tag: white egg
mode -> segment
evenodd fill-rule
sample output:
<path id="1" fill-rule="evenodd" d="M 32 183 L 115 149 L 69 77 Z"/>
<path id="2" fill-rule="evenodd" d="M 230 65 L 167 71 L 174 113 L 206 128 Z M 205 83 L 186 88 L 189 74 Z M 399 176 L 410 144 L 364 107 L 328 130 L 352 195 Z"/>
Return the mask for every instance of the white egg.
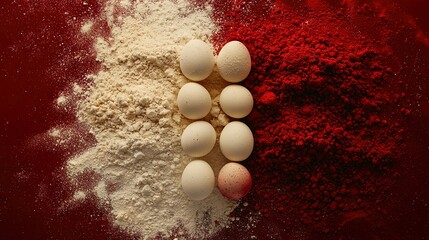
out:
<path id="1" fill-rule="evenodd" d="M 240 85 L 229 85 L 223 89 L 220 95 L 220 105 L 223 111 L 228 115 L 234 118 L 242 118 L 248 115 L 252 111 L 253 105 L 253 99 L 252 95 L 248 89 Z"/>
<path id="2" fill-rule="evenodd" d="M 185 194 L 192 200 L 202 200 L 209 196 L 213 190 L 215 183 L 215 176 L 213 170 L 210 165 L 206 162 L 202 160 L 194 160 L 187 165 L 182 174 L 181 182 L 182 188 Z"/>
<path id="3" fill-rule="evenodd" d="M 215 130 L 211 124 L 205 121 L 197 121 L 188 125 L 183 132 L 181 138 L 181 145 L 185 153 L 192 157 L 201 157 L 207 155 L 213 148 L 215 144 L 216 140 L 216 134 Z"/>
<path id="4" fill-rule="evenodd" d="M 184 85 L 179 91 L 177 99 L 177 102 L 179 110 L 186 118 L 193 119 L 199 119 L 205 117 L 210 111 L 212 105 L 211 98 L 209 93 L 202 85 L 195 83 L 191 82 Z"/>
<path id="5" fill-rule="evenodd" d="M 249 75 L 251 68 L 251 59 L 250 54 L 248 50 L 244 44 L 238 41 L 232 41 L 223 46 L 223 47 L 219 53 L 217 59 L 217 66 L 219 73 L 223 79 L 229 82 L 236 83 L 241 81 L 245 79 Z"/>
<path id="6" fill-rule="evenodd" d="M 202 41 L 194 39 L 189 41 L 183 48 L 180 57 L 180 67 L 183 74 L 189 79 L 195 81 L 199 81 L 203 80 L 209 76 L 212 72 L 214 67 L 215 62 L 213 52 L 209 45 Z"/>
<path id="7" fill-rule="evenodd" d="M 227 124 L 224 128 L 221 133 L 219 142 L 221 151 L 225 157 L 232 161 L 242 161 L 248 158 L 253 150 L 254 142 L 253 135 L 249 127 L 245 124 L 238 121 L 234 121 Z"/>

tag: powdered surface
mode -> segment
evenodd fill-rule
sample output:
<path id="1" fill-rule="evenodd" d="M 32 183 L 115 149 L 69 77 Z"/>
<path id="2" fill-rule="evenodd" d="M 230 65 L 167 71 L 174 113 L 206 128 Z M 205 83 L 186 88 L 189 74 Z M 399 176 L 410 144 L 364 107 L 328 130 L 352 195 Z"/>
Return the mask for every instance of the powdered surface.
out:
<path id="1" fill-rule="evenodd" d="M 111 35 L 109 39 L 98 38 L 95 45 L 98 60 L 103 64 L 103 70 L 89 77 L 93 79 L 93 84 L 88 91 L 84 93 L 84 99 L 78 106 L 78 120 L 89 126 L 97 141 L 96 146 L 70 160 L 66 167 L 72 180 L 87 172 L 97 175 L 100 180 L 95 184 L 93 191 L 102 201 L 102 205 L 109 206 L 114 224 L 137 233 L 145 238 L 158 235 L 171 236 L 173 231 L 175 236 L 190 234 L 196 237 L 208 236 L 228 224 L 228 214 L 239 204 L 223 198 L 216 188 L 209 198 L 202 201 L 189 201 L 180 188 L 180 180 L 183 169 L 192 159 L 184 155 L 180 143 L 180 137 L 182 130 L 188 123 L 179 113 L 175 102 L 178 89 L 187 82 L 180 72 L 178 59 L 182 46 L 194 38 L 208 42 L 217 28 L 210 18 L 211 9 L 208 5 L 200 10 L 183 0 L 175 1 L 162 0 L 130 3 L 126 1 L 120 3 L 110 2 L 106 5 L 106 14 L 111 30 Z M 220 128 L 230 120 L 219 110 L 217 98 L 224 84 L 215 72 L 209 79 L 202 83 L 207 86 L 214 100 L 212 113 L 205 119 Z M 213 167 L 216 174 L 227 161 L 216 147 L 209 155 L 203 158 Z"/>

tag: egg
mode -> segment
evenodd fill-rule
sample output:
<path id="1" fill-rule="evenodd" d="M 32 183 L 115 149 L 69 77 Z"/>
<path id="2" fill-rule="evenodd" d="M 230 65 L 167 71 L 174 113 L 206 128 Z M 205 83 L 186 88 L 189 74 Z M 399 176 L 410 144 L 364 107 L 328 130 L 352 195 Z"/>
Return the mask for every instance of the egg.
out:
<path id="1" fill-rule="evenodd" d="M 199 81 L 203 80 L 209 76 L 212 72 L 214 67 L 215 62 L 213 52 L 209 45 L 204 42 L 200 40 L 195 39 L 189 41 L 183 48 L 180 57 L 180 68 L 183 74 L 189 79 L 193 81 Z"/>
<path id="2" fill-rule="evenodd" d="M 252 95 L 248 89 L 240 85 L 234 85 L 230 85 L 224 88 L 221 93 L 219 102 L 222 109 L 226 114 L 234 118 L 242 118 L 248 115 L 252 111 L 253 105 L 253 99 Z"/>
<path id="3" fill-rule="evenodd" d="M 227 124 L 221 132 L 219 142 L 221 151 L 225 157 L 232 161 L 242 161 L 248 158 L 253 150 L 254 144 L 254 140 L 253 135 L 251 131 L 247 125 L 238 121 L 234 121 Z"/>
<path id="4" fill-rule="evenodd" d="M 251 58 L 250 54 L 248 50 L 244 44 L 238 41 L 232 41 L 225 44 L 220 51 L 217 58 L 217 67 L 219 73 L 223 79 L 229 82 L 236 83 L 241 81 L 245 79 L 249 75 L 251 68 Z"/>
<path id="5" fill-rule="evenodd" d="M 207 155 L 213 148 L 215 144 L 216 140 L 216 134 L 215 130 L 211 124 L 205 121 L 197 121 L 188 125 L 183 132 L 181 138 L 181 145 L 185 153 L 192 157 L 201 157 Z"/>
<path id="6" fill-rule="evenodd" d="M 202 160 L 194 160 L 189 163 L 185 168 L 182 174 L 181 181 L 181 185 L 184 193 L 192 200 L 202 200 L 209 196 L 213 190 L 215 183 L 215 176 L 213 170 L 210 165 L 206 162 Z"/>
<path id="7" fill-rule="evenodd" d="M 252 179 L 251 175 L 247 169 L 247 168 L 240 164 L 234 162 L 230 162 L 223 166 L 218 174 L 218 178 L 217 182 L 218 188 L 222 195 L 229 199 L 236 200 L 241 198 L 248 194 L 252 186 Z"/>
<path id="8" fill-rule="evenodd" d="M 208 91 L 201 85 L 197 83 L 192 82 L 186 84 L 180 89 L 178 94 L 177 101 L 179 112 L 183 114 L 186 118 L 191 119 L 199 119 L 205 117 L 210 111 L 212 104 L 210 95 Z"/>

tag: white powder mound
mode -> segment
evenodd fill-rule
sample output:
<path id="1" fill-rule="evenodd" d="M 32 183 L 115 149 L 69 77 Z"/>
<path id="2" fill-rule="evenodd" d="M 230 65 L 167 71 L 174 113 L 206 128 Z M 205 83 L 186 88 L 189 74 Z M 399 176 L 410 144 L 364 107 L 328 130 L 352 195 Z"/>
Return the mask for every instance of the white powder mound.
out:
<path id="1" fill-rule="evenodd" d="M 199 238 L 207 237 L 228 224 L 229 214 L 237 206 L 238 202 L 227 200 L 216 189 L 207 199 L 200 201 L 189 201 L 182 191 L 180 184 L 181 175 L 185 167 L 192 159 L 184 154 L 180 145 L 180 136 L 183 129 L 189 122 L 179 114 L 175 101 L 179 88 L 187 82 L 179 70 L 179 54 L 183 46 L 191 39 L 201 39 L 207 43 L 217 28 L 210 18 L 211 8 L 207 6 L 198 9 L 184 0 L 154 0 L 141 2 L 117 1 L 108 3 L 105 9 L 111 29 L 111 35 L 109 39 L 98 38 L 96 43 L 97 59 L 103 64 L 103 70 L 89 77 L 93 80 L 93 85 L 84 93 L 84 100 L 79 103 L 78 120 L 87 125 L 97 141 L 96 146 L 68 161 L 66 168 L 72 181 L 88 170 L 101 177 L 93 190 L 103 203 L 99 205 L 108 205 L 112 215 L 113 223 L 132 232 L 140 234 L 144 239 L 158 236 L 169 236 L 180 227 L 178 236 L 186 234 Z M 229 120 L 218 106 L 218 95 L 226 84 L 215 72 L 209 79 L 202 82 L 207 86 L 214 100 L 211 115 L 205 118 L 218 128 L 225 125 Z M 217 147 L 207 156 L 202 158 L 212 166 L 216 174 L 227 161 Z"/>

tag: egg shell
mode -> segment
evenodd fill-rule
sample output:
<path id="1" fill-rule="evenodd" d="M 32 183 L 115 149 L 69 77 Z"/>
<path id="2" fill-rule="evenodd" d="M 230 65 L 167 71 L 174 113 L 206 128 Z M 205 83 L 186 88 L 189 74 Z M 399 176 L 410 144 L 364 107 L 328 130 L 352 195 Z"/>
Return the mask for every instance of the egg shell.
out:
<path id="1" fill-rule="evenodd" d="M 216 132 L 212 125 L 205 121 L 197 121 L 188 125 L 183 132 L 181 138 L 181 145 L 185 153 L 192 157 L 201 157 L 207 155 L 213 148 L 215 144 L 216 140 Z"/>
<path id="2" fill-rule="evenodd" d="M 215 185 L 215 176 L 213 170 L 210 165 L 206 162 L 202 160 L 194 160 L 189 163 L 185 168 L 182 174 L 181 183 L 182 188 L 185 194 L 192 200 L 202 200 L 208 197 L 212 192 Z"/>
<path id="3" fill-rule="evenodd" d="M 196 119 L 200 119 L 206 116 L 210 111 L 212 104 L 210 95 L 206 88 L 201 85 L 197 83 L 192 82 L 186 84 L 180 89 L 178 94 L 177 101 L 179 112 L 183 114 L 186 118 L 195 120 Z"/>
<path id="4" fill-rule="evenodd" d="M 243 197 L 248 194 L 252 186 L 252 178 L 250 173 L 247 168 L 240 164 L 234 162 L 230 162 L 223 166 L 220 171 L 218 175 L 218 188 L 222 195 L 230 199 L 235 200 L 239 199 Z"/>
<path id="5" fill-rule="evenodd" d="M 247 125 L 238 121 L 234 121 L 227 124 L 221 132 L 219 142 L 221 151 L 225 157 L 232 161 L 243 161 L 249 157 L 253 150 L 254 144 L 254 140 L 253 135 L 251 131 Z"/>
<path id="6" fill-rule="evenodd" d="M 219 102 L 222 109 L 226 114 L 234 118 L 242 118 L 248 115 L 252 110 L 254 102 L 252 95 L 248 89 L 240 85 L 233 84 L 228 86 L 223 89 L 221 93 Z"/>
<path id="7" fill-rule="evenodd" d="M 241 81 L 245 79 L 249 75 L 251 68 L 251 58 L 250 54 L 248 50 L 244 44 L 238 41 L 231 41 L 224 45 L 220 51 L 217 58 L 217 67 L 219 73 L 223 79 L 229 82 L 236 83 Z"/>
<path id="8" fill-rule="evenodd" d="M 183 74 L 189 79 L 193 81 L 199 81 L 203 80 L 209 76 L 212 72 L 214 67 L 215 61 L 213 51 L 208 44 L 198 39 L 194 39 L 189 41 L 183 48 L 180 57 L 180 68 Z"/>

